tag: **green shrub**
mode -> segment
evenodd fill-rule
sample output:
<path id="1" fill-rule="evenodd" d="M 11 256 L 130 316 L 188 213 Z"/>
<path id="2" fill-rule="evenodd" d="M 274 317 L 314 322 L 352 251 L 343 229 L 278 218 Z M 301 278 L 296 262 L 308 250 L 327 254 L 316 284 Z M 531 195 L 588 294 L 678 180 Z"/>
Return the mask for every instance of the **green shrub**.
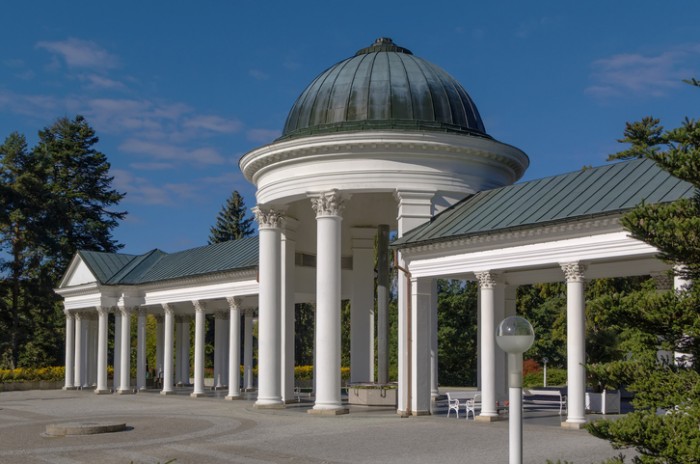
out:
<path id="1" fill-rule="evenodd" d="M 565 369 L 551 368 L 547 368 L 547 386 L 562 386 L 566 385 L 567 379 L 567 372 Z M 542 387 L 544 381 L 543 372 L 531 372 L 523 376 L 523 387 Z"/>

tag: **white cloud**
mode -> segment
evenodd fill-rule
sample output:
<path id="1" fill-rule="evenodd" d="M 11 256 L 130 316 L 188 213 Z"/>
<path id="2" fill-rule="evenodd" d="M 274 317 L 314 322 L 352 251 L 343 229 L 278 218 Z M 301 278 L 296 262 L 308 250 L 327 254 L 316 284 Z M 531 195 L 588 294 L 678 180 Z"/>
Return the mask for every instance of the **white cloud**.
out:
<path id="1" fill-rule="evenodd" d="M 234 133 L 239 131 L 242 126 L 241 122 L 237 120 L 231 120 L 212 115 L 199 115 L 187 119 L 183 124 L 184 128 L 197 129 L 201 129 L 219 133 Z"/>
<path id="2" fill-rule="evenodd" d="M 263 143 L 267 143 L 272 141 L 277 138 L 281 135 L 281 130 L 257 129 L 251 129 L 246 132 L 247 139 L 251 141 Z"/>
<path id="3" fill-rule="evenodd" d="M 585 89 L 585 93 L 598 98 L 603 98 L 627 96 L 643 96 L 647 95 L 657 97 L 664 96 L 672 89 L 682 85 L 682 80 L 693 76 L 694 72 L 689 69 L 691 62 L 697 63 L 700 58 L 700 46 L 692 45 L 673 48 L 657 55 L 629 54 L 618 54 L 610 57 L 597 60 L 592 63 L 592 84 Z"/>
<path id="4" fill-rule="evenodd" d="M 154 141 L 141 140 L 131 138 L 124 141 L 118 148 L 127 153 L 142 155 L 158 160 L 166 160 L 208 165 L 225 164 L 225 159 L 215 148 L 205 147 L 190 150 L 182 146 L 169 143 L 161 143 Z"/>
<path id="5" fill-rule="evenodd" d="M 249 75 L 255 79 L 258 80 L 265 80 L 269 79 L 269 74 L 266 73 L 258 69 L 250 69 L 249 71 Z"/>
<path id="6" fill-rule="evenodd" d="M 174 206 L 180 204 L 185 200 L 190 200 L 198 197 L 196 188 L 193 183 L 166 183 L 162 185 L 154 185 L 151 180 L 143 177 L 136 176 L 128 171 L 119 169 L 112 169 L 111 172 L 114 177 L 114 186 L 118 191 L 126 192 L 125 203 L 136 203 L 148 205 L 167 205 Z"/>
<path id="7" fill-rule="evenodd" d="M 87 83 L 89 87 L 93 89 L 121 90 L 127 87 L 121 82 L 102 76 L 95 74 L 87 74 L 85 75 L 78 75 L 79 80 Z"/>
<path id="8" fill-rule="evenodd" d="M 77 68 L 87 68 L 103 70 L 115 68 L 119 66 L 119 61 L 117 57 L 111 54 L 94 42 L 72 38 L 61 41 L 41 41 L 36 44 L 36 48 L 42 49 L 46 50 L 62 59 L 68 67 Z"/>
<path id="9" fill-rule="evenodd" d="M 139 162 L 137 163 L 131 163 L 130 166 L 131 167 L 138 170 L 147 170 L 151 171 L 160 170 L 167 170 L 175 168 L 175 166 L 173 163 L 161 162 Z"/>

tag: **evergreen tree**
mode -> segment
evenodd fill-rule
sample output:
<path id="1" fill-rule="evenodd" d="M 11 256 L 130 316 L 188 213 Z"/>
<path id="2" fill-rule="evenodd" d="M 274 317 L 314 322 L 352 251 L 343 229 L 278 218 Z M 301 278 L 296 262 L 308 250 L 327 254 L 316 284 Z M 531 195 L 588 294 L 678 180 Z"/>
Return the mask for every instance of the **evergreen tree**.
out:
<path id="1" fill-rule="evenodd" d="M 439 383 L 443 385 L 476 385 L 477 361 L 477 300 L 478 286 L 473 282 L 465 282 L 457 280 L 440 280 L 438 282 L 438 345 Z"/>
<path id="2" fill-rule="evenodd" d="M 109 252 L 114 252 L 123 247 L 113 240 L 111 232 L 125 216 L 126 212 L 111 211 L 126 195 L 111 188 L 113 177 L 109 175 L 110 165 L 105 155 L 94 148 L 99 141 L 94 130 L 81 115 L 72 120 L 65 117 L 59 119 L 51 126 L 39 131 L 39 142 L 34 151 L 49 166 L 47 183 L 50 190 L 48 195 L 46 207 L 49 213 L 44 225 L 49 235 L 45 238 L 49 248 L 48 253 L 57 278 L 61 276 L 78 249 Z"/>
<path id="3" fill-rule="evenodd" d="M 41 229 L 39 225 L 44 221 L 42 202 L 45 195 L 45 180 L 40 162 L 28 151 L 25 137 L 17 133 L 11 133 L 0 148 L 0 173 L 2 201 L 0 213 L 0 244 L 3 254 L 0 258 L 0 268 L 4 277 L 0 285 L 2 296 L 0 303 L 0 324 L 2 336 L 0 340 L 0 348 L 3 354 L 3 364 L 14 368 L 18 359 L 20 345 L 24 342 L 28 331 L 27 317 L 29 301 L 28 286 L 31 279 L 37 277 L 41 263 L 42 251 L 37 244 L 40 240 Z"/>
<path id="4" fill-rule="evenodd" d="M 609 440 L 616 447 L 633 447 L 641 454 L 633 459 L 633 463 L 687 463 L 700 461 L 700 286 L 692 283 L 687 289 L 662 293 L 645 291 L 628 296 L 624 305 L 632 325 L 637 329 L 636 345 L 630 361 L 606 366 L 609 374 L 630 383 L 628 388 L 635 392 L 635 411 L 615 421 L 598 421 L 587 426 L 592 435 Z M 637 238 L 653 245 L 660 250 L 664 259 L 675 265 L 680 275 L 693 280 L 700 278 L 700 193 L 693 197 L 668 204 L 641 205 L 623 217 L 623 225 Z M 623 141 L 630 143 L 631 148 L 612 158 L 649 157 L 675 176 L 700 188 L 700 123 L 687 118 L 680 127 L 667 131 L 662 129 L 657 119 L 646 118 L 640 123 L 628 124 Z M 657 350 L 691 353 L 692 361 L 688 363 L 657 356 Z M 690 84 L 699 86 L 694 79 Z"/>
<path id="5" fill-rule="evenodd" d="M 253 218 L 249 216 L 243 198 L 235 189 L 218 215 L 215 226 L 211 227 L 210 231 L 209 244 L 219 243 L 230 240 L 235 240 L 253 235 Z"/>
<path id="6" fill-rule="evenodd" d="M 0 173 L 2 201 L 0 208 L 0 264 L 2 273 L 0 283 L 0 344 L 3 364 L 10 367 L 18 365 L 31 366 L 53 364 L 61 358 L 63 351 L 63 316 L 59 299 L 53 291 L 77 250 L 114 251 L 121 247 L 111 238 L 111 231 L 127 213 L 110 211 L 125 196 L 111 188 L 110 166 L 105 156 L 93 147 L 98 141 L 96 134 L 81 115 L 74 119 L 60 118 L 52 125 L 39 131 L 39 144 L 30 151 L 23 136 L 16 133 L 11 134 L 0 147 Z"/>

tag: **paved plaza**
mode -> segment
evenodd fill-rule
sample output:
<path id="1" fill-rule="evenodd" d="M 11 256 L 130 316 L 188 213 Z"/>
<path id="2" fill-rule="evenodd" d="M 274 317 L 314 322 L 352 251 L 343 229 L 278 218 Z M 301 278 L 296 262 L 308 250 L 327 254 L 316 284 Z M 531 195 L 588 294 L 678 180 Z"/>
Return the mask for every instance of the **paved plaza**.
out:
<path id="1" fill-rule="evenodd" d="M 152 464 L 172 461 L 177 464 L 196 463 L 231 463 L 250 464 L 285 463 L 506 463 L 508 459 L 508 420 L 484 423 L 445 417 L 446 405 L 439 401 L 434 416 L 399 418 L 392 409 L 352 407 L 349 415 L 329 417 L 306 414 L 312 403 L 291 404 L 284 410 L 260 410 L 253 407 L 253 399 L 226 401 L 222 393 L 193 400 L 184 389 L 175 395 L 164 396 L 152 391 L 131 395 L 96 395 L 91 391 L 44 390 L 0 393 L 0 463 L 41 463 L 70 464 L 89 463 Z M 545 463 L 547 459 L 572 461 L 578 464 L 596 462 L 619 453 L 606 442 L 596 439 L 584 431 L 562 430 L 559 425 L 560 417 L 556 411 L 529 411 L 524 416 L 524 462 L 529 463 Z M 98 423 L 103 421 L 126 422 L 127 431 L 93 435 L 50 437 L 45 434 L 47 425 L 68 422 Z"/>

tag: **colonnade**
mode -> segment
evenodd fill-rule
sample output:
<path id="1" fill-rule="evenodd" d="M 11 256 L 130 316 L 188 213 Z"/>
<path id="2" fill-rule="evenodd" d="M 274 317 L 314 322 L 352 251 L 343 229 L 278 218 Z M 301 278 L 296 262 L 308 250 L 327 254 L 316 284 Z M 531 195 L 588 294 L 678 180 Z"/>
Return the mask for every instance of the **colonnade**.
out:
<path id="1" fill-rule="evenodd" d="M 189 314 L 176 313 L 173 303 L 163 303 L 159 311 L 152 307 L 120 305 L 114 307 L 100 306 L 94 308 L 64 311 L 66 318 L 65 389 L 86 388 L 94 387 L 97 394 L 117 393 L 126 394 L 147 389 L 147 370 L 163 382 L 161 394 L 174 394 L 176 386 L 190 385 L 190 324 L 193 317 Z M 241 298 L 233 296 L 226 299 L 230 311 L 218 311 L 214 313 L 215 334 L 214 373 L 214 389 L 228 388 L 227 400 L 239 398 L 242 390 L 252 390 L 254 385 L 252 360 L 254 310 L 241 308 Z M 204 369 L 205 365 L 204 344 L 206 301 L 191 301 L 193 307 L 195 328 L 194 353 L 194 386 L 191 397 L 204 396 Z M 146 361 L 146 319 L 149 312 L 156 317 L 156 355 L 155 366 L 148 367 Z M 108 336 L 109 314 L 114 314 L 114 348 L 113 355 L 114 383 L 111 389 L 108 384 Z M 131 322 L 133 313 L 137 315 L 136 366 L 136 385 L 131 385 Z M 244 348 L 243 353 L 244 379 L 242 385 L 240 377 L 241 352 L 240 347 L 241 316 L 244 329 Z"/>
<path id="2" fill-rule="evenodd" d="M 260 358 L 258 399 L 254 405 L 259 408 L 281 408 L 291 395 L 293 383 L 293 348 L 287 346 L 293 335 L 293 322 L 288 315 L 293 314 L 294 296 L 294 257 L 297 221 L 284 215 L 282 210 L 260 205 L 253 210 L 259 227 L 259 354 Z M 340 315 L 342 274 L 341 237 L 343 211 L 350 198 L 350 194 L 334 190 L 307 194 L 316 217 L 315 354 L 315 404 L 309 412 L 313 414 L 344 414 L 348 411 L 341 401 L 341 322 Z M 375 379 L 374 364 L 374 240 L 378 229 L 369 227 L 351 227 L 349 239 L 352 252 L 352 286 L 349 290 L 351 305 L 351 382 L 366 382 Z M 413 192 L 403 191 L 396 194 L 399 205 L 398 217 L 399 235 L 428 220 L 433 216 L 432 192 Z M 437 338 L 432 336 L 427 346 L 432 363 L 426 378 L 433 395 L 437 396 Z M 437 333 L 437 306 L 435 285 L 431 284 L 427 290 L 432 311 L 427 317 L 428 323 Z M 406 328 L 405 311 L 399 309 L 399 351 L 409 343 L 401 328 Z M 407 384 L 402 381 L 408 373 L 408 359 L 399 361 L 399 397 Z M 410 287 L 400 277 L 399 292 L 408 291 Z M 400 304 L 405 309 L 406 298 L 400 298 Z"/>

